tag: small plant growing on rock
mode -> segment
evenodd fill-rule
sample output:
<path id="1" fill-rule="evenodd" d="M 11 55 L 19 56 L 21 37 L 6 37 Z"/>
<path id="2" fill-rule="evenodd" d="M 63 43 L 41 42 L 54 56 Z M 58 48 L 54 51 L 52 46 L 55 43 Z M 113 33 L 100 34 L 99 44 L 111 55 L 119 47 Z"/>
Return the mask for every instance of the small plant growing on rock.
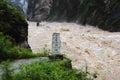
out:
<path id="1" fill-rule="evenodd" d="M 43 45 L 45 46 L 35 55 L 43 57 L 41 56 L 45 57 L 43 56 L 48 56 L 50 52 L 50 50 L 47 45 Z"/>

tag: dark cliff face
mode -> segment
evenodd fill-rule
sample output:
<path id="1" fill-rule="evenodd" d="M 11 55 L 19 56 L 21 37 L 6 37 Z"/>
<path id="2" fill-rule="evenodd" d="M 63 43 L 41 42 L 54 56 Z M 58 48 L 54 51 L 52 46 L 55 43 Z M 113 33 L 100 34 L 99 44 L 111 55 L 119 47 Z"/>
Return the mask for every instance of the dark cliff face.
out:
<path id="1" fill-rule="evenodd" d="M 120 27 L 118 23 L 120 23 L 120 17 L 119 13 L 120 9 L 119 7 L 120 3 L 119 0 L 28 0 L 14 0 L 18 2 L 20 3 L 17 5 L 27 5 L 23 3 L 27 2 L 28 6 L 28 9 L 26 9 L 23 7 L 21 7 L 22 10 L 26 10 L 27 14 L 27 19 L 31 21 L 35 21 L 39 22 L 43 20 L 48 20 L 69 21 L 75 21 L 84 25 L 89 24 L 94 26 L 98 26 L 103 29 L 105 30 L 114 31 L 120 31 Z"/>
<path id="2" fill-rule="evenodd" d="M 50 8 L 52 0 L 29 0 L 28 11 L 28 20 L 37 21 L 39 21 L 47 19 L 48 16 L 50 12 Z"/>
<path id="3" fill-rule="evenodd" d="M 77 21 L 77 22 L 82 24 L 84 25 L 89 24 L 95 26 L 99 26 L 99 28 L 110 31 L 120 31 L 120 1 L 118 0 L 53 0 L 53 1 L 49 17 L 48 19 L 51 20 L 60 20 L 73 21 Z"/>
<path id="4" fill-rule="evenodd" d="M 53 0 L 51 9 L 50 13 L 49 20 L 60 20 L 61 21 L 62 20 L 73 21 L 77 19 L 78 14 L 79 10 L 78 9 L 80 2 L 80 0 Z"/>
<path id="5" fill-rule="evenodd" d="M 59 20 L 57 19 L 61 20 L 59 19 L 63 20 L 67 20 L 71 21 L 69 20 L 73 21 L 74 18 L 74 21 L 78 14 L 78 10 L 79 2 L 81 1 L 77 0 L 29 0 L 28 5 L 28 12 L 27 17 L 28 15 L 28 20 L 34 21 L 49 20 Z"/>
<path id="6" fill-rule="evenodd" d="M 112 9 L 110 16 L 110 18 L 108 20 L 108 25 L 106 25 L 111 27 L 111 31 L 120 31 L 120 1 L 119 1 L 116 3 L 115 4 Z M 108 26 L 107 28 L 109 28 Z"/>

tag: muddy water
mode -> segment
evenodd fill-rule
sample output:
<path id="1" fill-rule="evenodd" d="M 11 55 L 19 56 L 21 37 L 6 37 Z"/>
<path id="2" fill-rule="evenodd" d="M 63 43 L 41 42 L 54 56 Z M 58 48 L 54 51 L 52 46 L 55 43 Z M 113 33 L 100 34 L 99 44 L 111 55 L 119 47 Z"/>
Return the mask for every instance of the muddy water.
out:
<path id="1" fill-rule="evenodd" d="M 87 65 L 88 67 L 88 71 L 92 72 L 96 71 L 100 74 L 96 80 L 120 80 L 120 41 L 120 32 L 116 33 L 112 33 L 98 29 L 97 27 L 95 28 L 91 26 L 84 26 L 73 23 L 59 22 L 41 22 L 39 26 L 37 28 L 36 23 L 32 22 L 29 22 L 28 40 L 29 44 L 30 45 L 33 52 L 39 52 L 46 44 L 51 50 L 52 34 L 55 32 L 60 33 L 61 41 L 61 52 L 65 54 L 71 59 L 72 59 L 72 64 L 73 68 L 81 69 L 85 70 L 85 66 Z"/>

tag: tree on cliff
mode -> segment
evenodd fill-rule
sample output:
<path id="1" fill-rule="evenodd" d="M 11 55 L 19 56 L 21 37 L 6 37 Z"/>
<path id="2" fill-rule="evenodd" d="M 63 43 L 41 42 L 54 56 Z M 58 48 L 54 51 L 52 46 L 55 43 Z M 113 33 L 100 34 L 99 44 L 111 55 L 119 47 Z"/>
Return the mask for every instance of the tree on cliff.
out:
<path id="1" fill-rule="evenodd" d="M 11 5 L 7 0 L 1 0 L 0 3 L 0 61 L 7 59 L 11 59 L 22 58 L 23 56 L 26 57 L 26 54 L 24 52 L 25 47 L 29 46 L 28 45 L 27 43 L 27 39 L 28 31 L 27 33 L 28 27 L 28 25 L 26 21 L 24 16 L 21 11 Z M 20 51 L 21 47 L 23 50 L 24 51 Z M 26 53 L 29 55 L 30 55 L 30 52 Z M 22 45 L 24 45 L 25 43 L 25 46 L 20 46 Z M 24 55 L 22 54 L 23 52 L 24 54 Z M 19 46 L 17 46 L 18 44 Z"/>
<path id="2" fill-rule="evenodd" d="M 0 32 L 2 32 L 5 34 L 3 35 L 8 35 L 12 37 L 16 43 L 21 45 L 22 44 L 26 43 L 27 41 L 28 29 L 28 25 L 23 14 L 18 8 L 14 7 L 6 0 L 1 0 L 0 3 Z"/>

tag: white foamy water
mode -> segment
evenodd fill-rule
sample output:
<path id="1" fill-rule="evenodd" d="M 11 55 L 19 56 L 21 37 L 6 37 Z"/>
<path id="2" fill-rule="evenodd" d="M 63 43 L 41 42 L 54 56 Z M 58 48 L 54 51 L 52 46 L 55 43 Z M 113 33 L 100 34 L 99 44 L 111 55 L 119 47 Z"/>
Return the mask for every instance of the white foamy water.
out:
<path id="1" fill-rule="evenodd" d="M 95 28 L 91 26 L 84 26 L 73 23 L 61 22 L 41 22 L 39 27 L 36 26 L 36 23 L 32 22 L 29 22 L 28 36 L 28 40 L 29 44 L 30 45 L 33 52 L 38 52 L 47 44 L 49 48 L 51 48 L 52 36 L 52 34 L 56 32 L 59 33 L 60 33 L 61 41 L 61 53 L 63 53 L 67 55 L 72 61 L 72 64 L 73 68 L 81 69 L 85 70 L 85 67 L 87 63 L 88 69 L 88 71 L 92 72 L 97 71 L 100 73 L 100 74 L 96 80 L 120 80 L 120 41 L 120 32 L 112 33 Z"/>

